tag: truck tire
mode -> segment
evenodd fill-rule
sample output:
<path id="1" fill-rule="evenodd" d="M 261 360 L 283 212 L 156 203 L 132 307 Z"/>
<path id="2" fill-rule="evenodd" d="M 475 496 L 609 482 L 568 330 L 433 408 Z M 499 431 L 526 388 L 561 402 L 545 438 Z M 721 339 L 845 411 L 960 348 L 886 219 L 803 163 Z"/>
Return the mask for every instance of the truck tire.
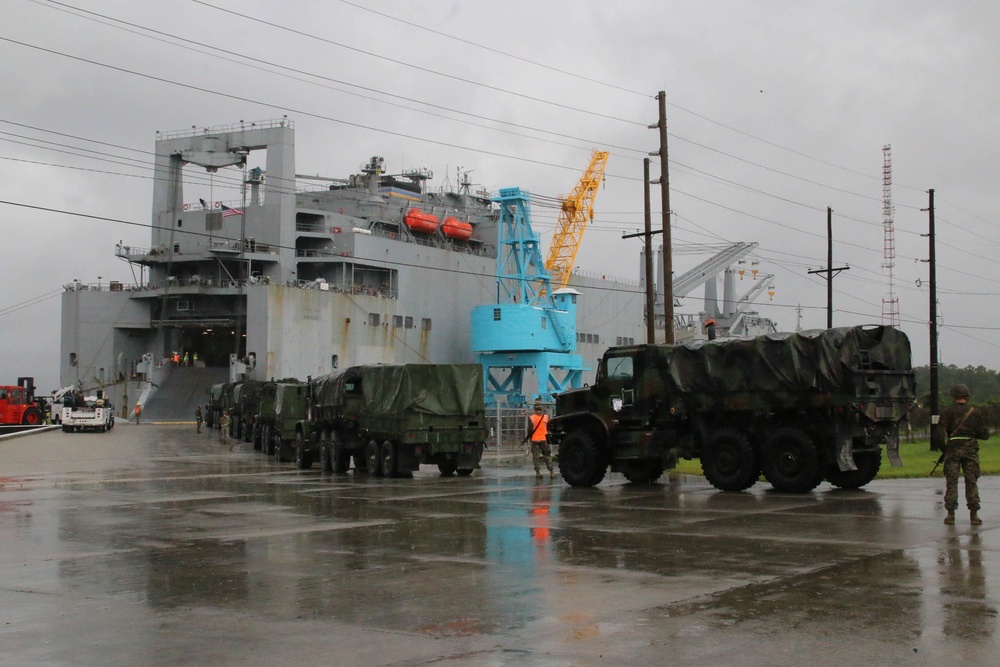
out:
<path id="1" fill-rule="evenodd" d="M 725 491 L 743 491 L 753 486 L 760 476 L 760 463 L 759 456 L 744 434 L 732 428 L 723 428 L 713 432 L 706 440 L 701 457 L 702 470 L 705 477 L 715 488 Z"/>
<path id="2" fill-rule="evenodd" d="M 852 454 L 854 461 L 858 469 L 854 471 L 841 471 L 835 463 L 830 466 L 826 478 L 834 486 L 844 489 L 858 489 L 872 481 L 877 475 L 880 469 L 882 461 L 881 451 L 863 451 Z"/>
<path id="3" fill-rule="evenodd" d="M 643 460 L 630 461 L 626 467 L 622 472 L 625 477 L 630 483 L 639 484 L 647 484 L 655 482 L 661 477 L 664 471 L 664 467 L 661 459 L 645 459 Z"/>
<path id="4" fill-rule="evenodd" d="M 474 470 L 473 468 L 460 468 L 456 470 L 459 477 L 464 477 L 471 476 Z"/>
<path id="5" fill-rule="evenodd" d="M 283 463 L 288 462 L 289 458 L 285 453 L 285 445 L 281 436 L 275 433 L 272 437 L 274 452 L 275 463 Z"/>
<path id="6" fill-rule="evenodd" d="M 366 466 L 369 475 L 377 476 L 381 476 L 382 472 L 381 467 L 381 453 L 379 444 L 373 440 L 367 444 L 365 450 Z"/>
<path id="7" fill-rule="evenodd" d="M 324 429 L 320 433 L 319 439 L 320 459 L 320 467 L 322 472 L 329 473 L 333 471 L 331 456 L 331 450 L 329 438 L 329 431 Z"/>
<path id="8" fill-rule="evenodd" d="M 22 415 L 22 424 L 33 426 L 41 424 L 43 422 L 41 413 L 37 408 L 31 407 L 26 409 Z"/>
<path id="9" fill-rule="evenodd" d="M 564 480 L 572 486 L 595 486 L 603 480 L 607 469 L 607 463 L 598 446 L 591 435 L 585 430 L 579 429 L 570 433 L 561 443 L 559 449 L 559 470 Z"/>
<path id="10" fill-rule="evenodd" d="M 820 468 L 820 455 L 813 441 L 800 429 L 793 427 L 783 427 L 772 431 L 766 438 L 763 449 L 763 470 L 765 478 L 777 491 L 793 493 L 806 493 L 816 488 L 822 479 L 824 470 Z"/>
<path id="11" fill-rule="evenodd" d="M 261 429 L 261 436 L 262 450 L 265 456 L 271 456 L 274 454 L 272 436 L 270 426 L 265 424 Z"/>
<path id="12" fill-rule="evenodd" d="M 295 454 L 295 462 L 298 469 L 303 470 L 310 469 L 312 466 L 312 453 L 306 451 L 306 444 L 301 431 L 296 431 L 295 440 L 296 453 Z"/>
<path id="13" fill-rule="evenodd" d="M 397 476 L 397 450 L 394 443 L 387 440 L 381 445 L 381 469 L 384 476 L 392 478 Z"/>
<path id="14" fill-rule="evenodd" d="M 66 433 L 69 433 L 73 431 L 73 427 L 71 426 L 66 425 L 62 425 L 62 431 Z"/>
<path id="15" fill-rule="evenodd" d="M 329 447 L 331 461 L 332 471 L 341 474 L 346 474 L 349 468 L 351 456 L 347 450 L 337 437 L 335 433 L 331 432 L 329 440 Z M 357 463 L 357 457 L 355 457 Z"/>
<path id="16" fill-rule="evenodd" d="M 438 463 L 438 468 L 441 476 L 450 476 L 454 474 L 457 470 L 457 465 L 456 461 L 452 460 L 447 460 Z"/>

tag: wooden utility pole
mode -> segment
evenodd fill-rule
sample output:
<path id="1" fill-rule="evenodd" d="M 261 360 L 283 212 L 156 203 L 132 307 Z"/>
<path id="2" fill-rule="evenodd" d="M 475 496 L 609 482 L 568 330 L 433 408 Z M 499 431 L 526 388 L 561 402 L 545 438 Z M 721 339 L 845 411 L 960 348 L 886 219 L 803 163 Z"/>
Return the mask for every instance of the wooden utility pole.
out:
<path id="1" fill-rule="evenodd" d="M 646 322 L 646 343 L 655 345 L 655 314 L 654 275 L 652 251 L 652 234 L 659 233 L 651 230 L 651 205 L 649 188 L 650 164 L 649 158 L 644 158 L 643 162 L 644 214 L 645 231 L 641 233 L 627 234 L 622 236 L 623 239 L 643 236 L 645 260 L 644 271 L 646 304 L 645 308 Z"/>
<path id="2" fill-rule="evenodd" d="M 810 274 L 826 274 L 827 286 L 827 328 L 833 328 L 833 277 L 843 271 L 850 269 L 846 266 L 833 268 L 833 261 L 832 222 L 832 208 L 827 206 L 827 225 L 828 239 L 827 268 L 807 271 Z"/>
<path id="3" fill-rule="evenodd" d="M 656 128 L 659 132 L 659 150 L 649 155 L 659 155 L 661 172 L 660 178 L 650 183 L 659 183 L 661 190 L 663 257 L 663 279 L 665 343 L 674 345 L 674 310 L 672 280 L 672 255 L 670 217 L 671 213 L 670 204 L 667 136 L 666 105 L 665 91 L 660 91 L 657 96 L 659 112 L 658 123 L 649 126 L 650 129 Z"/>
<path id="4" fill-rule="evenodd" d="M 940 400 L 939 395 L 939 380 L 937 316 L 935 217 L 934 189 L 929 189 L 929 206 L 926 210 L 929 214 L 929 226 L 928 230 L 929 248 L 928 262 L 929 266 L 929 345 L 930 397 L 931 435 L 933 443 L 935 432 L 939 427 Z"/>

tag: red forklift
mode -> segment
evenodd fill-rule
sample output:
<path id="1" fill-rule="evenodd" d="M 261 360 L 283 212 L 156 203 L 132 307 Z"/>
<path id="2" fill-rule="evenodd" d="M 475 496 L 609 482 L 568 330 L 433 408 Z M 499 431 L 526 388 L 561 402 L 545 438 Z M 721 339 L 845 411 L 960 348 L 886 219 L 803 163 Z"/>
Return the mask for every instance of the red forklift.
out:
<path id="1" fill-rule="evenodd" d="M 44 423 L 44 405 L 36 399 L 33 377 L 19 377 L 17 386 L 6 386 L 0 385 L 0 425 L 23 425 L 36 426 Z"/>

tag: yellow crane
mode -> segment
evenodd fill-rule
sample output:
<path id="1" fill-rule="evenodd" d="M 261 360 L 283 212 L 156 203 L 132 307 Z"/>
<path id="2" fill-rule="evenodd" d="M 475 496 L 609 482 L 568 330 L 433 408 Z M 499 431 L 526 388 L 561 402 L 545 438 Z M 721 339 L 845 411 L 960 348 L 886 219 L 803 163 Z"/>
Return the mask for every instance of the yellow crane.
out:
<path id="1" fill-rule="evenodd" d="M 564 288 L 568 284 L 586 225 L 594 216 L 594 203 L 598 188 L 602 181 L 609 152 L 594 150 L 589 165 L 571 194 L 562 200 L 558 222 L 545 266 L 552 276 L 552 290 Z"/>

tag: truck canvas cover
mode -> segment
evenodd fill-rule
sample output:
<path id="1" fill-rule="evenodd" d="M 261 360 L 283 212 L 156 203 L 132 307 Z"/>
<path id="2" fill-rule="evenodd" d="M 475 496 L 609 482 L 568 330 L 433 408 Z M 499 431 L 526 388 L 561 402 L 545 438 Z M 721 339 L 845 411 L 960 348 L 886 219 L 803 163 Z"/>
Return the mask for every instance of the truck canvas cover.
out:
<path id="1" fill-rule="evenodd" d="M 855 394 L 859 381 L 878 375 L 888 375 L 878 393 L 902 399 L 912 399 L 915 390 L 911 367 L 911 349 L 907 336 L 891 326 L 861 326 L 765 335 L 751 339 L 733 339 L 650 346 L 651 365 L 658 369 L 667 391 L 700 394 L 714 394 L 736 392 L 766 392 Z"/>
<path id="2" fill-rule="evenodd" d="M 361 381 L 364 398 L 364 415 L 391 415 L 409 413 L 444 416 L 481 414 L 484 410 L 484 395 L 482 367 L 477 364 L 432 365 L 428 363 L 386 366 L 374 365 L 352 367 L 339 374 L 317 378 L 314 382 L 315 391 L 314 398 L 318 406 L 343 406 L 346 387 L 354 382 Z"/>

